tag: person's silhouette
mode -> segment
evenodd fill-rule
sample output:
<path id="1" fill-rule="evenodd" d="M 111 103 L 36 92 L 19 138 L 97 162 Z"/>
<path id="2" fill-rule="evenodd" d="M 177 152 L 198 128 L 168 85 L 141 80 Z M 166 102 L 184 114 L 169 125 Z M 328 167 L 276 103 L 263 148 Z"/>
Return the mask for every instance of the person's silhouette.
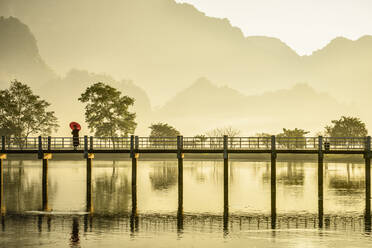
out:
<path id="1" fill-rule="evenodd" d="M 77 150 L 77 148 L 79 145 L 79 133 L 80 129 L 79 131 L 78 126 L 74 125 L 71 133 L 73 136 L 73 142 L 74 150 Z"/>

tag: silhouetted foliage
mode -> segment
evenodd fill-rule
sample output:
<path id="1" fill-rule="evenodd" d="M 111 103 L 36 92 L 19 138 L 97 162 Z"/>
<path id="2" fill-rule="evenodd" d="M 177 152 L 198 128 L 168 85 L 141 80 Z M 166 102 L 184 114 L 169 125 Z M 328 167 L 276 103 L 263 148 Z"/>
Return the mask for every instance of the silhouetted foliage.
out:
<path id="1" fill-rule="evenodd" d="M 226 126 L 228 127 L 217 128 L 207 132 L 206 135 L 210 137 L 222 137 L 225 135 L 227 135 L 229 137 L 236 137 L 240 135 L 241 133 L 241 131 L 230 126 Z"/>
<path id="2" fill-rule="evenodd" d="M 180 135 L 180 132 L 173 127 L 166 123 L 162 123 L 160 122 L 158 123 L 153 124 L 149 127 L 151 130 L 150 137 L 175 137 Z"/>
<path id="3" fill-rule="evenodd" d="M 291 130 L 292 129 L 289 129 L 283 128 L 283 132 L 277 135 L 277 137 L 305 137 L 305 135 L 309 133 L 309 132 L 302 129 L 300 129 L 296 128 Z"/>
<path id="4" fill-rule="evenodd" d="M 363 137 L 367 136 L 368 132 L 365 123 L 362 122 L 359 118 L 342 116 L 339 120 L 333 120 L 331 121 L 331 125 L 325 127 L 325 133 L 327 136 L 334 137 Z"/>
<path id="5" fill-rule="evenodd" d="M 309 133 L 309 132 L 302 129 L 294 128 L 296 129 L 289 129 L 283 128 L 283 132 L 277 135 L 277 143 L 282 146 L 288 148 L 303 148 L 305 145 L 306 140 L 305 139 L 305 135 Z"/>
<path id="6" fill-rule="evenodd" d="M 91 131 L 95 136 L 102 137 L 109 137 L 128 136 L 128 134 L 133 134 L 137 125 L 135 121 L 136 114 L 129 112 L 128 108 L 133 105 L 135 100 L 128 96 L 121 96 L 122 93 L 116 89 L 108 85 L 101 82 L 99 82 L 89 87 L 88 87 L 78 100 L 87 104 L 85 108 L 85 118 Z"/>
<path id="7" fill-rule="evenodd" d="M 47 108 L 51 105 L 47 101 L 43 100 L 38 96 L 33 93 L 30 87 L 14 79 L 8 89 L 0 91 L 0 125 L 1 135 L 16 137 L 18 138 L 23 137 L 27 137 L 32 134 L 49 134 L 58 128 L 57 119 L 54 114 L 54 111 L 47 111 Z"/>

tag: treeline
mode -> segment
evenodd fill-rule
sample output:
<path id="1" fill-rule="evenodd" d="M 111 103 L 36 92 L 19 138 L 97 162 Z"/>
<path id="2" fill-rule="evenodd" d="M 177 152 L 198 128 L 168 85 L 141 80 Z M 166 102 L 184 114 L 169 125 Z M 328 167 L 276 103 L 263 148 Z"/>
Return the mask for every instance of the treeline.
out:
<path id="1" fill-rule="evenodd" d="M 50 135 L 53 131 L 57 131 L 59 127 L 57 118 L 54 111 L 47 111 L 51 104 L 33 93 L 32 89 L 27 85 L 14 79 L 8 89 L 0 90 L 0 135 L 11 137 L 28 137 L 31 135 Z M 99 82 L 87 87 L 77 100 L 85 104 L 85 120 L 91 133 L 98 137 L 125 137 L 134 133 L 137 126 L 136 117 L 136 113 L 129 111 L 129 108 L 136 102 L 134 98 L 124 95 L 119 90 L 104 83 Z M 365 137 L 368 133 L 366 126 L 359 118 L 343 116 L 338 120 L 332 120 L 331 124 L 324 127 L 324 132 L 316 134 L 331 137 Z M 153 123 L 150 127 L 150 137 L 174 137 L 182 134 L 176 128 L 166 123 L 158 122 L 160 123 Z M 229 127 L 217 128 L 195 136 L 201 140 L 207 137 L 221 137 L 225 135 L 232 137 L 237 137 L 241 135 L 241 131 L 232 127 L 228 126 Z M 299 128 L 291 129 L 283 128 L 282 132 L 275 135 L 278 137 L 304 137 L 311 132 Z M 256 137 L 269 137 L 273 135 L 268 133 L 257 133 Z"/>

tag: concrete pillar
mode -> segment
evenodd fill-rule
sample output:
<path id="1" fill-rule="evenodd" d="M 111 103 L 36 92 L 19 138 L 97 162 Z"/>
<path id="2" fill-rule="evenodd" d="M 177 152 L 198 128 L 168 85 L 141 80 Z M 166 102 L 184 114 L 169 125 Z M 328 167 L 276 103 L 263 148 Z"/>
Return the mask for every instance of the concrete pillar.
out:
<path id="1" fill-rule="evenodd" d="M 275 136 L 271 136 L 271 225 L 272 229 L 275 229 L 276 225 L 276 160 L 277 156 L 276 149 L 276 138 Z"/>
<path id="2" fill-rule="evenodd" d="M 324 207 L 324 202 L 323 204 L 324 198 L 324 191 L 323 174 L 324 169 L 323 162 L 324 158 L 323 147 L 323 137 L 319 135 L 318 140 L 318 224 L 319 228 L 323 227 Z"/>
<path id="3" fill-rule="evenodd" d="M 94 155 L 95 154 L 89 153 L 87 158 L 86 159 L 87 164 L 86 177 L 86 211 L 90 213 L 93 213 L 94 209 L 93 207 L 92 192 L 92 171 Z"/>
<path id="4" fill-rule="evenodd" d="M 6 213 L 5 212 L 4 194 L 4 183 L 3 178 L 4 180 L 3 173 L 4 162 L 3 160 L 7 158 L 7 154 L 0 154 L 0 214 Z"/>
<path id="5" fill-rule="evenodd" d="M 224 168 L 224 174 L 223 172 L 224 178 L 224 214 L 223 223 L 224 231 L 226 232 L 228 231 L 228 227 L 229 207 L 229 168 L 228 163 L 229 165 L 228 154 L 228 136 L 226 135 L 224 135 L 223 140 L 223 148 Z"/>
<path id="6" fill-rule="evenodd" d="M 183 150 L 183 136 L 178 136 L 177 139 L 177 149 L 178 169 L 178 202 L 177 221 L 177 227 L 178 231 L 182 230 L 183 228 L 183 161 L 184 157 Z"/>
<path id="7" fill-rule="evenodd" d="M 138 150 L 138 136 L 133 136 L 132 134 L 131 139 L 131 151 L 130 155 L 132 159 L 132 184 L 131 182 L 132 188 L 132 212 L 130 222 L 130 227 L 132 232 L 138 230 L 138 224 L 137 203 L 137 167 L 139 155 Z"/>
<path id="8" fill-rule="evenodd" d="M 50 211 L 50 209 L 48 203 L 48 160 L 51 159 L 52 159 L 52 154 L 48 153 L 44 153 L 46 154 L 43 154 L 42 165 L 42 211 Z"/>
<path id="9" fill-rule="evenodd" d="M 372 155 L 371 150 L 371 138 L 369 135 L 366 139 L 365 152 L 364 156 L 365 162 L 365 225 L 366 231 L 371 231 L 371 180 L 371 159 Z"/>

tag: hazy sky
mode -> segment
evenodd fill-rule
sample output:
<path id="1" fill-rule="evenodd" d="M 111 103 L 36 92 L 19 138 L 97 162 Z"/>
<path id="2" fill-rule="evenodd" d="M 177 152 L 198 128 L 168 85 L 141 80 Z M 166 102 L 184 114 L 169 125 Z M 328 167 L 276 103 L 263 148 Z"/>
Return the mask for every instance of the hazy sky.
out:
<path id="1" fill-rule="evenodd" d="M 224 18 L 228 18 L 233 25 L 241 28 L 245 35 L 262 35 L 276 37 L 285 42 L 300 54 L 309 54 L 313 51 L 324 47 L 329 41 L 338 36 L 342 36 L 352 39 L 358 39 L 359 37 L 367 34 L 372 35 L 372 0 L 176 0 L 179 2 L 186 2 L 192 4 L 207 15 Z"/>

